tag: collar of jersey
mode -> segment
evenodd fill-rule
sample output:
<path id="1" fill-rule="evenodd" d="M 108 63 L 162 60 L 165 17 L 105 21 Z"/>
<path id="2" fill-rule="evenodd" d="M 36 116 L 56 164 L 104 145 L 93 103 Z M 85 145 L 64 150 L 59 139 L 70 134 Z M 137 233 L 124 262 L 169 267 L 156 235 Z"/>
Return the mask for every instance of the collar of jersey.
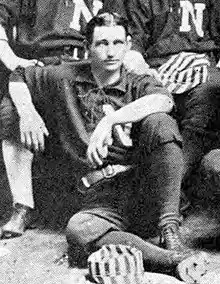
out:
<path id="1" fill-rule="evenodd" d="M 83 73 L 78 73 L 75 79 L 76 82 L 83 82 L 93 84 L 97 89 L 98 87 L 98 86 L 96 81 L 93 76 L 91 69 L 91 65 L 89 64 L 87 65 L 85 65 L 84 68 Z M 104 86 L 103 89 L 115 89 L 120 91 L 124 93 L 126 92 L 127 73 L 124 67 L 123 66 L 121 70 L 121 75 L 118 81 L 113 84 Z"/>

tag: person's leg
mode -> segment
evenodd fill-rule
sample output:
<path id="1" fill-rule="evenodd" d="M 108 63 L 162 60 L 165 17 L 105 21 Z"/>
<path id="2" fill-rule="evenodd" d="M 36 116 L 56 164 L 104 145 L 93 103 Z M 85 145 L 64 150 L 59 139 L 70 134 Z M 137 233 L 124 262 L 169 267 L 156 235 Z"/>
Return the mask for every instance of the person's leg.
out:
<path id="1" fill-rule="evenodd" d="M 1 128 L 0 133 L 2 140 L 2 150 L 6 171 L 13 200 L 13 210 L 11 218 L 2 228 L 2 235 L 7 238 L 21 235 L 24 231 L 28 222 L 30 209 L 34 208 L 32 181 L 32 174 L 31 170 L 33 155 L 30 151 L 24 148 L 19 142 L 19 118 L 10 98 L 4 97 L 1 103 L 0 110 L 0 122 Z"/>
<path id="2" fill-rule="evenodd" d="M 211 68 L 209 74 L 209 78 L 207 82 L 196 87 L 187 95 L 185 105 L 185 114 L 181 124 L 183 140 L 183 151 L 185 168 L 184 173 L 184 190 L 190 201 L 194 202 L 195 190 L 200 190 L 199 185 L 201 182 L 201 177 L 200 175 L 202 159 L 211 151 L 220 147 L 220 122 L 220 70 L 215 68 Z M 204 174 L 207 163 L 206 162 L 202 167 L 202 171 Z M 206 170 L 210 172 L 210 167 Z M 209 164 L 210 162 L 210 156 L 209 158 Z"/>
<path id="3" fill-rule="evenodd" d="M 149 231 L 153 228 L 151 224 L 159 228 L 156 233 L 160 233 L 164 241 L 164 246 L 169 249 L 176 250 L 185 250 L 180 238 L 179 229 L 179 212 L 180 192 L 183 170 L 183 160 L 181 146 L 182 139 L 179 133 L 177 125 L 174 119 L 163 113 L 148 116 L 140 125 L 137 129 L 137 133 L 133 133 L 138 139 L 137 149 L 138 153 L 135 150 L 135 162 L 138 169 L 137 174 L 132 174 L 133 178 L 132 182 L 135 187 L 134 196 L 126 196 L 129 187 L 126 181 L 122 182 L 120 177 L 119 183 L 115 187 L 112 183 L 109 196 L 107 197 L 103 190 L 99 190 L 99 195 L 101 194 L 109 200 L 114 196 L 121 196 L 118 199 L 118 211 L 121 206 L 129 209 L 123 209 L 123 213 L 129 216 L 131 225 L 130 229 L 136 234 L 146 239 L 152 236 Z M 140 211 L 144 218 L 149 220 L 144 225 L 140 223 Z M 141 226 L 136 226 L 137 230 L 134 229 L 137 222 Z M 126 200 L 131 200 L 130 207 Z M 138 197 L 140 202 L 135 204 Z M 143 235 L 140 231 L 145 231 Z M 147 202 L 150 198 L 151 203 Z M 116 191 L 112 190 L 117 187 Z M 94 195 L 91 197 L 94 199 Z"/>
<path id="4" fill-rule="evenodd" d="M 100 248 L 104 245 L 111 244 L 115 245 L 120 244 L 134 247 L 142 251 L 144 263 L 148 271 L 167 272 L 165 273 L 172 272 L 176 269 L 178 276 L 183 280 L 187 279 L 191 270 L 196 270 L 197 274 L 203 274 L 205 269 L 207 268 L 204 264 L 207 256 L 205 255 L 192 256 L 187 253 L 181 253 L 176 251 L 168 250 L 161 248 L 143 240 L 143 239 L 134 234 L 123 231 L 123 227 L 120 216 L 116 214 L 115 217 L 112 212 L 109 212 L 109 219 L 106 213 L 106 209 L 98 211 L 98 209 L 93 209 L 96 211 L 82 211 L 76 214 L 71 218 L 67 227 L 67 234 L 69 263 L 71 267 L 77 266 L 83 268 L 87 267 L 87 259 L 90 254 Z"/>
<path id="5" fill-rule="evenodd" d="M 13 198 L 13 202 L 14 204 L 18 203 L 33 209 L 34 207 L 33 191 L 32 184 L 32 169 L 33 153 L 27 149 L 15 142 L 7 140 L 3 140 L 2 145 L 2 151 L 8 179 L 11 191 Z"/>
<path id="6" fill-rule="evenodd" d="M 86 265 L 86 261 L 89 254 L 98 249 L 103 245 L 108 244 L 121 244 L 133 246 L 143 251 L 144 260 L 153 266 L 156 265 L 163 265 L 163 268 L 176 264 L 179 259 L 179 255 L 175 257 L 172 251 L 166 250 L 158 247 L 145 241 L 139 237 L 131 233 L 125 232 L 119 216 L 116 214 L 114 219 L 103 216 L 105 215 L 101 209 L 99 211 L 97 210 L 83 211 L 76 214 L 70 219 L 67 228 L 66 233 L 69 246 L 69 253 L 71 265 L 76 264 L 81 266 Z M 112 211 L 110 214 L 113 215 Z"/>
<path id="7" fill-rule="evenodd" d="M 137 146 L 138 146 L 139 158 L 139 180 L 141 181 L 142 201 L 142 211 L 146 213 L 146 218 L 158 228 L 157 232 L 161 235 L 165 247 L 172 250 L 185 250 L 185 247 L 182 242 L 179 231 L 180 215 L 179 216 L 180 195 L 180 191 L 183 174 L 183 158 L 181 146 L 182 141 L 176 121 L 170 116 L 164 113 L 150 115 L 150 116 L 143 120 L 138 131 L 139 138 Z"/>

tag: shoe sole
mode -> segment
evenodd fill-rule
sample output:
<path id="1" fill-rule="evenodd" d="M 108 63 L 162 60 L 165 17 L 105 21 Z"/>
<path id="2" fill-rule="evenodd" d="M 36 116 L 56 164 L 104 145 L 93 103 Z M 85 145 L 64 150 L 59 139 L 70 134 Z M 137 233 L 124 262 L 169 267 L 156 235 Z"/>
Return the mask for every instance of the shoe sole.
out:
<path id="1" fill-rule="evenodd" d="M 180 279 L 187 283 L 200 283 L 201 278 L 208 273 L 209 269 L 209 263 L 210 263 L 208 254 L 204 252 L 200 252 L 198 253 L 193 255 L 189 257 L 188 257 L 179 263 L 177 267 L 177 272 Z"/>
<path id="2" fill-rule="evenodd" d="M 14 238 L 22 236 L 23 233 L 19 232 L 5 231 L 3 231 L 2 234 L 1 238 L 3 239 L 7 239 Z"/>

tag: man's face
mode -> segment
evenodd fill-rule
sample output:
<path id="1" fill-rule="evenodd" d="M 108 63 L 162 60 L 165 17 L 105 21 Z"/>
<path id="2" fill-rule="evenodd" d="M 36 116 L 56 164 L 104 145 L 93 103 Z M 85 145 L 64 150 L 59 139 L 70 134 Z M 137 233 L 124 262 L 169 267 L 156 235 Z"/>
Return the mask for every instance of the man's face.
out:
<path id="1" fill-rule="evenodd" d="M 119 70 L 122 64 L 124 57 L 126 53 L 130 47 L 130 43 L 127 39 L 124 27 L 119 25 L 117 26 L 108 27 L 104 26 L 100 27 L 95 27 L 93 37 L 93 41 L 89 48 L 90 53 L 90 57 L 93 65 L 99 72 L 102 71 L 114 72 Z"/>

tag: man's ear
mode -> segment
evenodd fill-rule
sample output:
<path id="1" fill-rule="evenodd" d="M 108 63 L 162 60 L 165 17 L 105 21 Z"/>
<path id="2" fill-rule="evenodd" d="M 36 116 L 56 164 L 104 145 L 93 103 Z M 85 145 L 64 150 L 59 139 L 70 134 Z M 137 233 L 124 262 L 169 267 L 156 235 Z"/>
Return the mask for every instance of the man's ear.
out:
<path id="1" fill-rule="evenodd" d="M 130 35 L 128 35 L 127 38 L 127 49 L 130 50 L 132 45 L 132 39 Z"/>
<path id="2" fill-rule="evenodd" d="M 89 51 L 90 48 L 88 47 L 90 47 L 89 42 L 85 39 L 83 42 L 84 47 L 86 51 Z"/>

